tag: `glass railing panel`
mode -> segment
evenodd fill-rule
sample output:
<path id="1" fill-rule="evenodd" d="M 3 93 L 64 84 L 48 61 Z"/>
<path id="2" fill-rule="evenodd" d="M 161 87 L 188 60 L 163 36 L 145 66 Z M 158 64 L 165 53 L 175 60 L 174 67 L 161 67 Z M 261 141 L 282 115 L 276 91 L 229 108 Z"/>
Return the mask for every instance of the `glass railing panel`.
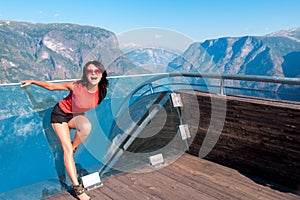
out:
<path id="1" fill-rule="evenodd" d="M 59 142 L 50 124 L 50 116 L 53 106 L 61 99 L 69 93 L 66 91 L 49 91 L 33 85 L 29 87 L 21 88 L 18 84 L 6 86 L 1 85 L 0 89 L 2 97 L 0 107 L 0 145 L 1 159 L 0 166 L 1 170 L 0 175 L 0 180 L 4 183 L 0 190 L 0 196 L 12 196 L 24 193 L 25 188 L 32 186 L 30 190 L 34 196 L 38 198 L 56 193 L 63 190 L 69 189 L 70 181 L 65 173 L 63 162 L 63 153 Z M 93 128 L 90 135 L 78 149 L 75 155 L 75 159 L 79 174 L 84 175 L 91 172 L 99 170 L 105 162 L 105 158 L 106 152 L 112 140 L 111 131 L 117 114 L 123 113 L 119 110 L 125 110 L 142 95 L 149 95 L 149 87 L 142 88 L 130 98 L 130 103 L 121 108 L 128 95 L 139 85 L 153 76 L 132 76 L 134 77 L 116 78 L 109 79 L 110 83 L 108 94 L 104 101 L 96 108 L 85 113 L 85 116 L 93 123 Z M 74 136 L 75 131 L 71 131 L 71 136 Z M 148 110 L 140 110 L 140 114 Z"/>
<path id="2" fill-rule="evenodd" d="M 52 103 L 64 94 L 55 92 L 50 94 L 48 91 L 34 87 L 31 89 L 20 88 L 17 84 L 16 86 L 4 86 L 0 87 L 2 97 L 0 107 L 0 138 L 1 166 L 0 178 L 3 183 L 0 189 L 0 193 L 3 192 L 30 184 L 42 181 L 51 178 L 56 177 L 56 172 L 54 169 L 53 164 L 52 153 L 47 141 L 54 137 L 50 134 L 46 134 L 47 130 L 50 130 L 50 125 L 48 119 L 50 115 Z"/>
<path id="3" fill-rule="evenodd" d="M 149 165 L 149 157 L 158 154 L 162 154 L 164 158 L 175 157 L 184 153 L 187 147 L 185 141 L 182 140 L 179 134 L 178 128 L 181 122 L 179 108 L 175 108 L 172 104 L 170 92 L 160 92 L 145 96 L 139 99 L 129 106 L 124 113 L 120 114 L 113 125 L 110 136 L 111 143 L 109 145 L 105 157 L 105 168 L 102 168 L 100 172 L 103 177 L 114 175 L 114 174 L 124 172 L 129 172 L 144 166 Z"/>
<path id="4" fill-rule="evenodd" d="M 173 107 L 169 96 L 171 92 L 184 89 L 206 91 L 212 93 L 220 93 L 220 81 L 217 77 L 213 79 L 191 76 L 170 76 L 166 74 L 141 76 L 109 77 L 110 84 L 107 96 L 99 106 L 84 115 L 92 122 L 93 128 L 89 137 L 78 149 L 75 155 L 75 159 L 79 174 L 81 175 L 100 170 L 107 164 L 101 175 L 108 176 L 125 171 L 129 171 L 148 163 L 148 156 L 162 152 L 165 156 L 183 152 L 187 146 L 180 138 L 178 131 L 178 126 L 182 121 L 178 108 Z M 0 179 L 2 183 L 0 189 L 0 196 L 8 196 L 24 193 L 24 189 L 33 186 L 35 195 L 39 197 L 46 196 L 67 189 L 71 183 L 65 173 L 61 146 L 49 122 L 52 108 L 58 101 L 69 93 L 65 91 L 50 91 L 34 86 L 21 88 L 18 84 L 6 86 L 1 85 L 0 112 Z M 225 80 L 224 90 L 226 94 L 245 94 L 250 95 L 254 92 L 263 92 L 258 88 L 254 91 L 247 88 L 252 83 L 239 81 Z M 294 94 L 295 99 L 299 101 L 299 86 L 293 87 L 285 87 Z M 122 152 L 118 156 L 110 157 L 115 151 L 112 145 L 115 145 L 115 149 L 122 147 Z M 164 132 L 169 136 L 164 140 L 160 138 Z M 269 83 L 272 88 L 276 88 L 273 83 Z M 174 123 L 168 125 L 169 120 Z M 165 141 L 159 145 L 158 141 Z M 75 132 L 71 131 L 72 138 Z M 153 143 L 157 146 L 147 145 Z M 148 115 L 153 115 L 149 120 Z M 274 98 L 284 98 L 278 96 Z M 132 135 L 134 139 L 128 137 Z M 241 86 L 246 87 L 244 90 Z"/>

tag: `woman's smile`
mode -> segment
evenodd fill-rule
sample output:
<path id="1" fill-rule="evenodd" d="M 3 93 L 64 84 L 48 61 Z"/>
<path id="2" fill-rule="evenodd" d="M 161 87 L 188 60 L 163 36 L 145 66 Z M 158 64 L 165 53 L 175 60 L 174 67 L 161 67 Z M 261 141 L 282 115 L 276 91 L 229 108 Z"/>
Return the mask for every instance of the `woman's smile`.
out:
<path id="1" fill-rule="evenodd" d="M 91 64 L 87 67 L 86 74 L 87 78 L 90 84 L 95 85 L 99 83 L 102 77 L 102 73 L 100 69 L 99 69 L 95 66 Z"/>

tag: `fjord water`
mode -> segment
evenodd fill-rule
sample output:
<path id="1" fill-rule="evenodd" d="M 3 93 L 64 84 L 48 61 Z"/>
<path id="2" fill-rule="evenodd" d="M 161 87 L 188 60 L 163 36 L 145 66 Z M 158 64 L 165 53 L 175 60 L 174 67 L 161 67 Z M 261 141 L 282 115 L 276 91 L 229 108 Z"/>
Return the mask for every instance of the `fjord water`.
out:
<path id="1" fill-rule="evenodd" d="M 1 96 L 0 103 L 0 178 L 2 183 L 0 189 L 0 195 L 24 187 L 36 184 L 43 188 L 41 183 L 46 181 L 48 183 L 59 186 L 63 184 L 70 185 L 70 182 L 66 174 L 63 162 L 63 152 L 59 141 L 50 123 L 50 116 L 52 109 L 58 101 L 69 93 L 66 91 L 49 91 L 33 85 L 29 87 L 21 88 L 17 83 L 16 85 L 0 86 Z M 119 110 L 120 105 L 128 95 L 137 85 L 146 79 L 138 76 L 137 78 L 120 79 L 111 79 L 109 89 L 107 96 L 98 107 L 85 113 L 85 116 L 91 121 L 93 128 L 89 136 L 77 150 L 74 156 L 79 174 L 88 173 L 89 169 L 98 170 L 104 163 L 103 159 L 110 139 L 110 131 L 115 115 Z M 71 130 L 71 137 L 74 136 L 75 131 Z"/>
<path id="2" fill-rule="evenodd" d="M 34 111 L 27 113 L 23 113 L 17 116 L 6 118 L 0 120 L 1 137 L 0 146 L 0 158 L 1 162 L 0 167 L 0 178 L 3 184 L 1 184 L 0 193 L 10 190 L 40 182 L 51 179 L 57 179 L 57 177 L 66 177 L 63 162 L 63 152 L 59 141 L 50 124 L 50 114 L 53 107 L 50 107 L 45 110 L 38 111 Z M 101 161 L 97 159 L 103 157 L 106 146 L 106 136 L 103 134 L 108 132 L 105 128 L 109 126 L 104 126 L 100 129 L 97 128 L 97 124 L 94 122 L 94 126 L 89 138 L 79 148 L 75 155 L 76 163 L 83 169 L 97 165 L 101 165 Z M 109 100 L 104 100 L 97 110 L 103 110 L 100 108 L 109 105 Z M 99 123 L 107 123 L 111 117 L 107 112 L 104 119 L 101 115 L 101 118 L 106 120 Z M 90 113 L 86 113 L 86 115 L 91 121 L 95 121 L 92 111 Z M 94 146 L 98 151 L 89 152 L 88 150 L 89 146 Z M 74 131 L 72 131 L 72 136 L 74 135 Z"/>

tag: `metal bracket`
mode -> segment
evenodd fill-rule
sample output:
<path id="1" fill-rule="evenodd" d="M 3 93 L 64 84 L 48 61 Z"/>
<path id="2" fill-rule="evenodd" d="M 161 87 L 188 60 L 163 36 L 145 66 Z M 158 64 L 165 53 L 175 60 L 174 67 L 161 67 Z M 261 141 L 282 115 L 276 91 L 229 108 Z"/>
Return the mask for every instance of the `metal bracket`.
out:
<path id="1" fill-rule="evenodd" d="M 86 175 L 86 176 L 81 177 L 81 180 L 83 184 L 84 188 L 86 188 L 88 190 L 94 189 L 94 188 L 102 186 L 103 184 L 100 179 L 99 173 L 98 172 L 94 172 L 94 173 Z"/>
<path id="2" fill-rule="evenodd" d="M 181 134 L 182 140 L 185 140 L 191 137 L 191 135 L 189 129 L 188 124 L 182 124 L 184 125 L 179 125 L 179 129 Z"/>
<path id="3" fill-rule="evenodd" d="M 174 108 L 175 107 L 183 107 L 183 106 L 180 94 L 175 93 L 171 93 L 171 96 Z"/>
<path id="4" fill-rule="evenodd" d="M 149 159 L 151 165 L 154 166 L 160 166 L 158 165 L 164 164 L 164 159 L 162 154 L 155 154 L 157 155 L 150 156 Z"/>

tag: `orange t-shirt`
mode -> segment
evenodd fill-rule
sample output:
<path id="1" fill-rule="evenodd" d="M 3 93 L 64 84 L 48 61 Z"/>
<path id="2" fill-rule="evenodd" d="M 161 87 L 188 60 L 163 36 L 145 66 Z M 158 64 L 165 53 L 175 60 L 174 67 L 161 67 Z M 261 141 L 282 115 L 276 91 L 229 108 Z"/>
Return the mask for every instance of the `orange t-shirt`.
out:
<path id="1" fill-rule="evenodd" d="M 67 96 L 63 99 L 59 101 L 59 105 L 62 110 L 66 113 L 82 113 L 94 108 L 98 105 L 99 95 L 99 89 L 94 93 L 89 93 L 86 87 L 80 83 L 76 82 L 74 84 L 73 91 L 70 91 L 69 95 Z"/>

